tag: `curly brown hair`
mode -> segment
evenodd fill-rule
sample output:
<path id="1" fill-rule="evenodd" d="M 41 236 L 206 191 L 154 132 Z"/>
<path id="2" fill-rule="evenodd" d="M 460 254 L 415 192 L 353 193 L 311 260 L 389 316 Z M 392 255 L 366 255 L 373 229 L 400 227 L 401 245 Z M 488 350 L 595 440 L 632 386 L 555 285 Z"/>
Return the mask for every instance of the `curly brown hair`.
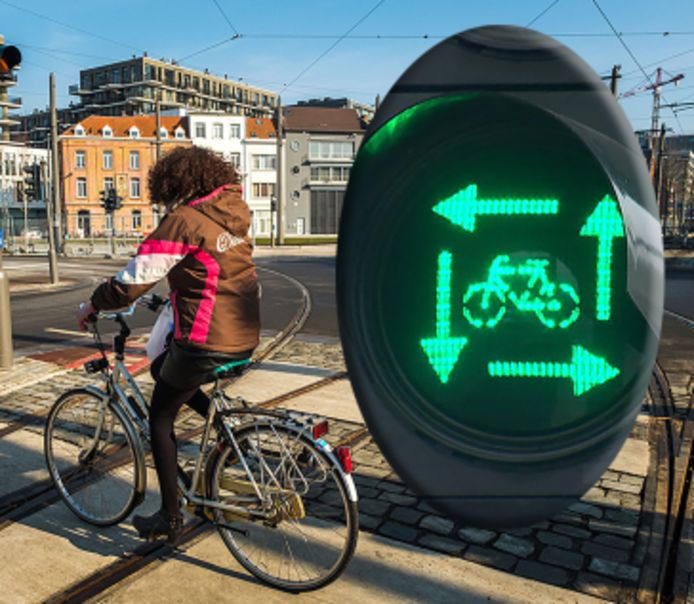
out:
<path id="1" fill-rule="evenodd" d="M 151 204 L 161 203 L 171 209 L 179 205 L 206 195 L 222 185 L 239 183 L 239 177 L 233 165 L 225 161 L 216 154 L 206 148 L 194 147 L 178 147 L 164 155 L 149 171 L 148 182 Z"/>

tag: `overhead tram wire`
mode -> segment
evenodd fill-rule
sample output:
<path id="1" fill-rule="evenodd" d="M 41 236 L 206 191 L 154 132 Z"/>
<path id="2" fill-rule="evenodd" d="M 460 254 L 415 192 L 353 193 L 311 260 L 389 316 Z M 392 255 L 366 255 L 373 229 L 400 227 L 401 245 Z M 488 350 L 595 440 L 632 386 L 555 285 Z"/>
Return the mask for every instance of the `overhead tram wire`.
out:
<path id="1" fill-rule="evenodd" d="M 618 32 L 608 17 L 599 4 L 598 0 L 592 0 L 592 2 L 612 31 L 614 35 L 627 52 L 652 87 L 654 84 L 649 74 L 645 70 L 634 54 Z M 672 107 L 669 107 L 670 111 L 674 117 L 676 121 L 681 133 L 684 133 L 684 130 L 677 114 Z M 661 94 L 663 101 L 668 104 L 667 100 L 664 95 Z"/>
<path id="2" fill-rule="evenodd" d="M 528 28 L 534 24 L 537 21 L 554 7 L 559 1 L 560 0 L 553 0 L 550 4 L 535 17 L 524 27 Z"/>
<path id="3" fill-rule="evenodd" d="M 238 31 L 231 21 L 226 13 L 218 1 L 219 0 L 213 0 L 214 3 L 217 7 L 219 11 L 222 15 L 236 36 L 240 36 Z"/>
<path id="4" fill-rule="evenodd" d="M 675 54 L 652 62 L 645 65 L 644 64 L 644 68 L 651 67 L 656 65 L 660 65 L 663 63 L 682 56 L 689 54 L 694 53 L 694 48 L 691 48 L 684 51 L 679 52 Z M 638 72 L 640 70 L 636 69 L 626 73 L 625 75 L 630 75 Z"/>
<path id="5" fill-rule="evenodd" d="M 0 0 L 0 3 L 18 10 L 32 15 L 39 18 L 49 21 L 78 32 L 125 48 L 139 52 L 142 50 L 135 47 L 101 35 L 80 28 L 25 7 L 13 3 L 6 0 Z"/>
<path id="6" fill-rule="evenodd" d="M 300 78 L 314 66 L 331 51 L 355 29 L 381 6 L 386 0 L 379 0 L 375 5 L 339 38 L 322 53 L 287 84 L 284 85 L 280 92 L 280 94 L 297 82 Z"/>

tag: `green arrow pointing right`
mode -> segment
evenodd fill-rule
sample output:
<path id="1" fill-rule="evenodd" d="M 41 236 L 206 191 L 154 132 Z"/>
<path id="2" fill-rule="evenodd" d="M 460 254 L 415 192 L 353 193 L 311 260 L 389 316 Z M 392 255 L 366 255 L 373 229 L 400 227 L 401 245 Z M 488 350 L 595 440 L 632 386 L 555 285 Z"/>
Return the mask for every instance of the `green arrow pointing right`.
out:
<path id="1" fill-rule="evenodd" d="M 620 371 L 611 365 L 603 358 L 596 355 L 579 345 L 573 345 L 572 350 L 572 358 L 570 363 L 552 362 L 522 362 L 496 361 L 488 363 L 488 372 L 491 377 L 520 377 L 545 379 L 570 378 L 573 382 L 573 392 L 576 397 L 580 396 L 593 388 L 606 382 L 619 375 Z"/>

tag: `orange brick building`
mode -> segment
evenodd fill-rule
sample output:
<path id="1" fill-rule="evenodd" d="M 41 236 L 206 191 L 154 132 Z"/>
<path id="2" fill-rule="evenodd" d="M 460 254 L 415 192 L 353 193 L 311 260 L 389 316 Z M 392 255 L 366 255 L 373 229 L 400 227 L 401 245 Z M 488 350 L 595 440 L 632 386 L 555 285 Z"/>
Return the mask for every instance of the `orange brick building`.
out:
<path id="1" fill-rule="evenodd" d="M 156 209 L 150 205 L 147 178 L 150 167 L 156 162 L 156 124 L 154 116 L 91 116 L 70 127 L 60 138 L 61 176 L 63 199 L 63 210 L 65 229 L 70 238 L 105 236 L 111 230 L 111 217 L 103 211 L 100 192 L 114 187 L 123 199 L 122 208 L 114 212 L 113 221 L 117 233 L 132 236 L 148 234 L 158 223 L 159 217 Z M 161 116 L 161 154 L 178 145 L 191 146 L 191 141 L 187 131 L 185 118 Z"/>

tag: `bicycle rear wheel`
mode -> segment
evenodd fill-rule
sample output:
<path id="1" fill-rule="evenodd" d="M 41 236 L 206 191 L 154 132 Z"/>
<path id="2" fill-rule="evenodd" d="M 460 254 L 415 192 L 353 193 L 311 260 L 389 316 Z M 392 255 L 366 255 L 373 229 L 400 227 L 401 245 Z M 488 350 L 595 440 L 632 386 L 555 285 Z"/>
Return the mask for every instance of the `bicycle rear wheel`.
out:
<path id="1" fill-rule="evenodd" d="M 348 487 L 341 473 L 324 452 L 317 449 L 313 441 L 293 429 L 275 423 L 254 424 L 239 430 L 234 434 L 247 467 L 261 494 L 262 500 L 258 498 L 242 462 L 228 443 L 219 456 L 210 475 L 209 491 L 211 499 L 224 503 L 236 503 L 246 498 L 246 513 L 235 513 L 214 509 L 213 514 L 223 541 L 238 561 L 251 573 L 266 583 L 288 591 L 298 592 L 320 588 L 337 578 L 349 562 L 355 550 L 358 532 L 358 514 L 356 501 L 350 501 Z M 264 513 L 263 519 L 253 513 Z"/>
<path id="2" fill-rule="evenodd" d="M 83 388 L 65 392 L 55 403 L 48 416 L 44 438 L 44 449 L 47 466 L 53 482 L 70 510 L 83 520 L 95 525 L 106 526 L 118 523 L 128 515 L 139 501 L 144 488 L 139 477 L 139 461 L 134 444 L 136 437 L 122 411 L 94 393 Z"/>

